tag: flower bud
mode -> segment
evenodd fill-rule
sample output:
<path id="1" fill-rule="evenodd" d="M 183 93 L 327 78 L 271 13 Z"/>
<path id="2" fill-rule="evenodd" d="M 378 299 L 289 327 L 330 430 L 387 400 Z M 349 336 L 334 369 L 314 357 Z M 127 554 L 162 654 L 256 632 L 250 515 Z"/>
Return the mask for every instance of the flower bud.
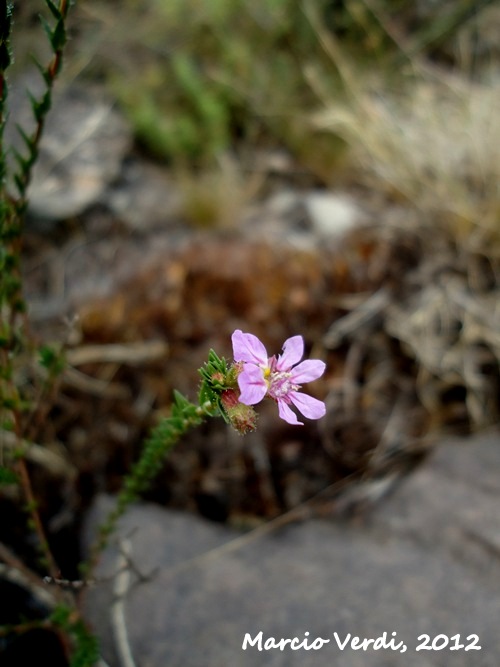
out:
<path id="1" fill-rule="evenodd" d="M 243 435 L 248 432 L 255 430 L 256 426 L 257 416 L 252 406 L 245 405 L 239 402 L 237 393 L 233 389 L 229 389 L 222 392 L 220 396 L 221 403 L 224 410 L 230 423 L 237 432 Z"/>
<path id="2" fill-rule="evenodd" d="M 211 375 L 211 381 L 214 386 L 218 386 L 221 387 L 225 385 L 226 383 L 226 378 L 225 376 L 222 372 L 218 371 Z"/>

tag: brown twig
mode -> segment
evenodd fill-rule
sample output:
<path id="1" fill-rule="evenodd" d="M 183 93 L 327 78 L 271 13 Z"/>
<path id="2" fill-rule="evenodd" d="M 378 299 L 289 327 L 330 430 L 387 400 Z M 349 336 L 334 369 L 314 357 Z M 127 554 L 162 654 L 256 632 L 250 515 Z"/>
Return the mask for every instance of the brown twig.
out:
<path id="1" fill-rule="evenodd" d="M 37 502 L 34 495 L 25 460 L 24 458 L 20 458 L 17 463 L 17 467 L 22 487 L 27 501 L 28 511 L 32 520 L 34 529 L 39 541 L 39 545 L 47 564 L 48 571 L 52 577 L 57 578 L 59 574 L 59 569 L 50 548 L 37 506 Z"/>
<path id="2" fill-rule="evenodd" d="M 50 592 L 39 577 L 26 566 L 7 546 L 0 542 L 0 560 L 4 562 L 0 564 L 0 573 L 2 576 L 16 584 L 20 585 L 30 591 L 34 598 L 39 600 L 44 604 L 50 608 L 55 607 L 58 601 L 59 592 Z"/>
<path id="3" fill-rule="evenodd" d="M 26 440 L 17 438 L 12 432 L 0 430 L 0 444 L 12 450 L 20 451 L 25 459 L 43 467 L 50 472 L 57 475 L 61 475 L 70 480 L 75 478 L 77 474 L 76 468 L 65 458 L 59 454 L 54 452 L 47 448 L 35 443 L 30 442 Z"/>
<path id="4" fill-rule="evenodd" d="M 94 363 L 119 363 L 133 365 L 140 364 L 159 359 L 166 356 L 168 352 L 168 346 L 165 341 L 157 340 L 138 342 L 126 344 L 91 345 L 83 346 L 66 351 L 66 358 L 69 364 L 73 366 L 77 366 Z"/>

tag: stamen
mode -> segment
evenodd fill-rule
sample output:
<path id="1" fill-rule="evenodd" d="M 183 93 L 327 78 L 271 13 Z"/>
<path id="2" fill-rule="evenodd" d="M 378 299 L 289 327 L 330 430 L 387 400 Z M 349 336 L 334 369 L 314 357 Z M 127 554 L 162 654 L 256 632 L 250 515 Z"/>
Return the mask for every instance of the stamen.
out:
<path id="1" fill-rule="evenodd" d="M 290 392 L 299 390 L 300 386 L 292 383 L 290 380 L 292 373 L 288 372 L 273 372 L 269 384 L 269 395 L 276 400 L 286 398 Z"/>

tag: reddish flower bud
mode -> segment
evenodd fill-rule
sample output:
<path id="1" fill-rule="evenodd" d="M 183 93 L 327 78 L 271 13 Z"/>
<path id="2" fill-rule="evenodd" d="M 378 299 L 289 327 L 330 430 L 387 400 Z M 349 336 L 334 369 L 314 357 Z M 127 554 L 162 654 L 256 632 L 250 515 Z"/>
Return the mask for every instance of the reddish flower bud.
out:
<path id="1" fill-rule="evenodd" d="M 252 406 L 248 406 L 240 403 L 238 394 L 233 389 L 229 389 L 222 392 L 220 397 L 223 408 L 228 418 L 229 422 L 238 433 L 243 434 L 255 430 L 256 426 L 257 416 Z"/>

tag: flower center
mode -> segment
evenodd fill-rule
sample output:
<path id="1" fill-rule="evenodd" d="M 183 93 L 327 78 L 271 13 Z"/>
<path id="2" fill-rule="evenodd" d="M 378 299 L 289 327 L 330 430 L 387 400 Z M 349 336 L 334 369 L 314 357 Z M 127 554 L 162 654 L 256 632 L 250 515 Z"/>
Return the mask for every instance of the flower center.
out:
<path id="1" fill-rule="evenodd" d="M 292 373 L 288 372 L 274 372 L 270 374 L 268 395 L 277 400 L 286 398 L 290 392 L 299 390 L 300 386 L 293 383 L 291 380 Z"/>

